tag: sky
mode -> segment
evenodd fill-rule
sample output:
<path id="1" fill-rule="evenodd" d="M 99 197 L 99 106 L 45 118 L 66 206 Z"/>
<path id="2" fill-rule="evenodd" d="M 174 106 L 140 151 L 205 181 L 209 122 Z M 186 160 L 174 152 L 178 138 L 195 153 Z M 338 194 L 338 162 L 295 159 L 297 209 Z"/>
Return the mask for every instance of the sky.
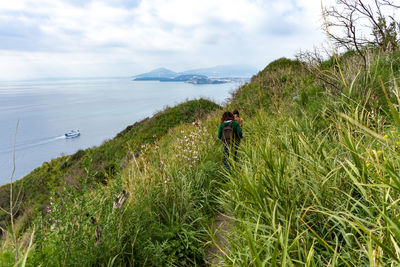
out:
<path id="1" fill-rule="evenodd" d="M 293 58 L 298 51 L 311 49 L 324 41 L 325 36 L 322 30 L 321 0 L 80 0 L 0 0 L 0 80 L 14 80 L 50 77 L 95 77 L 130 76 L 149 71 L 159 67 L 165 67 L 175 71 L 232 64 L 247 65 L 261 70 L 271 61 L 283 56 Z"/>

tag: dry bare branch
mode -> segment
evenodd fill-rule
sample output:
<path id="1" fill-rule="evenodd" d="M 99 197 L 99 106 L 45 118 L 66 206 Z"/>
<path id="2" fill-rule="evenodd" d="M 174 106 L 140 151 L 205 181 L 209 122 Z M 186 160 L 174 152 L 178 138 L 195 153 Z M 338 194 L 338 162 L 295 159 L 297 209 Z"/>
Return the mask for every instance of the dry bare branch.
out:
<path id="1" fill-rule="evenodd" d="M 14 243 L 16 251 L 15 257 L 17 262 L 19 261 L 19 257 L 18 250 L 19 249 L 18 245 L 18 241 L 16 236 L 16 232 L 14 222 L 14 216 L 15 214 L 13 200 L 13 179 L 15 172 L 15 152 L 16 138 L 18 130 L 19 125 L 19 121 L 18 119 L 14 136 L 13 149 L 13 166 L 12 173 L 10 177 L 10 198 L 9 202 L 10 206 L 10 213 L 9 211 L 11 225 L 11 229 Z M 19 265 L 20 264 L 16 265 L 19 266 Z"/>
<path id="2" fill-rule="evenodd" d="M 121 209 L 123 205 L 127 199 L 129 195 L 129 193 L 124 190 L 123 190 L 122 194 L 118 196 L 114 199 L 113 208 L 116 209 L 121 210 Z"/>

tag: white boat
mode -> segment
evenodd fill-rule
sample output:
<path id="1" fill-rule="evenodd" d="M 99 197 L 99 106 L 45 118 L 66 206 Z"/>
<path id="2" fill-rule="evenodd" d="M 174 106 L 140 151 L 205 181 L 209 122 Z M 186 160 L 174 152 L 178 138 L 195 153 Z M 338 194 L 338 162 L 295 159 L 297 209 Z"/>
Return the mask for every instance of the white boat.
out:
<path id="1" fill-rule="evenodd" d="M 65 132 L 65 137 L 68 138 L 72 138 L 80 136 L 80 134 L 79 130 L 72 130 L 70 131 L 66 133 Z"/>

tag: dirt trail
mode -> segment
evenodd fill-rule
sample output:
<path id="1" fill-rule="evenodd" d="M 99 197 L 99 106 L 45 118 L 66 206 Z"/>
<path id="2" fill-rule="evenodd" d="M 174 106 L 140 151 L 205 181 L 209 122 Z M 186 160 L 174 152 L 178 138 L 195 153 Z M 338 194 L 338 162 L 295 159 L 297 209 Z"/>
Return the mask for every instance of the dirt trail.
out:
<path id="1" fill-rule="evenodd" d="M 232 221 L 227 214 L 218 213 L 215 219 L 213 226 L 213 233 L 215 237 L 216 244 L 214 243 L 206 250 L 206 254 L 205 259 L 209 266 L 222 266 L 222 259 L 225 253 L 229 251 L 229 245 L 226 237 L 229 233 L 232 226 Z"/>

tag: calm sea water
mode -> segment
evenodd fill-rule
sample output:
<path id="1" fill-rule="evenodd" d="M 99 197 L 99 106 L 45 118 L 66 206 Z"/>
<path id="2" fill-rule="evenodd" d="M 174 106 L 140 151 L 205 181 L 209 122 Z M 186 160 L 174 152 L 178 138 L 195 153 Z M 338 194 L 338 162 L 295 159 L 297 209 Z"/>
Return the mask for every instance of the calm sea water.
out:
<path id="1" fill-rule="evenodd" d="M 0 82 L 0 185 L 9 182 L 13 163 L 12 159 L 13 143 L 17 123 L 19 119 L 19 127 L 17 132 L 15 149 L 16 165 L 15 178 L 19 179 L 33 170 L 44 162 L 63 155 L 73 154 L 77 150 L 99 145 L 106 139 L 113 138 L 116 134 L 135 122 L 153 114 L 167 106 L 172 106 L 185 100 L 206 97 L 220 104 L 229 97 L 231 91 L 238 87 L 238 84 L 198 85 L 174 82 L 163 83 L 159 82 L 138 82 L 120 78 L 116 79 L 46 81 L 12 82 Z M 69 139 L 64 138 L 64 133 L 72 129 L 79 129 L 81 133 L 80 137 Z"/>

